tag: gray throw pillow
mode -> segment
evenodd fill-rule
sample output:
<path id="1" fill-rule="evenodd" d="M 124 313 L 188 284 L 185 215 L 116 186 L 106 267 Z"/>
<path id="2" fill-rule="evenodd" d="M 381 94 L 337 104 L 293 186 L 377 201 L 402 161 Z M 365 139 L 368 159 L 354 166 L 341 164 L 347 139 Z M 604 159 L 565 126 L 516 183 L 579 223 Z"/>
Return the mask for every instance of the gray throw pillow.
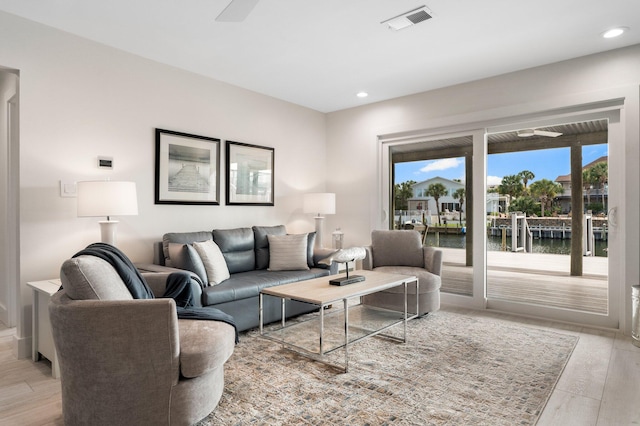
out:
<path id="1" fill-rule="evenodd" d="M 172 266 L 170 255 L 168 248 L 169 244 L 173 243 L 180 244 L 191 244 L 195 241 L 202 242 L 213 238 L 210 231 L 199 231 L 197 232 L 173 232 L 164 234 L 162 239 L 163 253 L 165 260 L 165 266 Z"/>
<path id="2" fill-rule="evenodd" d="M 193 245 L 201 259 L 205 269 L 208 280 L 210 285 L 216 285 L 230 278 L 230 273 L 223 255 L 220 249 L 213 240 L 208 240 L 204 242 L 194 242 Z"/>
<path id="3" fill-rule="evenodd" d="M 267 235 L 286 235 L 286 229 L 284 225 L 279 225 L 277 226 L 253 226 L 252 228 L 254 233 L 255 243 L 255 269 L 267 269 L 269 265 L 269 244 Z"/>
<path id="4" fill-rule="evenodd" d="M 269 271 L 304 270 L 309 270 L 307 248 L 308 234 L 273 235 L 268 235 L 269 243 Z"/>
<path id="5" fill-rule="evenodd" d="M 208 285 L 207 273 L 204 265 L 199 255 L 191 244 L 169 243 L 167 246 L 172 267 L 189 271 L 195 273 L 202 281 L 204 285 Z"/>

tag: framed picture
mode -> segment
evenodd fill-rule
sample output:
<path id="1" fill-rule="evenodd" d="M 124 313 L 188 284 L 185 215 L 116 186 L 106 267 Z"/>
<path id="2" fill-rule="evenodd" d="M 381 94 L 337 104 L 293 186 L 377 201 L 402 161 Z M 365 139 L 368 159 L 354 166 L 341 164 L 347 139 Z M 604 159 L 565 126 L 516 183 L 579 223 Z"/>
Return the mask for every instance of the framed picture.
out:
<path id="1" fill-rule="evenodd" d="M 274 206 L 274 148 L 227 141 L 226 146 L 226 205 L 247 205 Z"/>
<path id="2" fill-rule="evenodd" d="M 188 204 L 219 205 L 220 187 L 220 139 L 201 136 L 160 129 L 156 129 L 156 156 L 155 179 L 155 204 Z"/>

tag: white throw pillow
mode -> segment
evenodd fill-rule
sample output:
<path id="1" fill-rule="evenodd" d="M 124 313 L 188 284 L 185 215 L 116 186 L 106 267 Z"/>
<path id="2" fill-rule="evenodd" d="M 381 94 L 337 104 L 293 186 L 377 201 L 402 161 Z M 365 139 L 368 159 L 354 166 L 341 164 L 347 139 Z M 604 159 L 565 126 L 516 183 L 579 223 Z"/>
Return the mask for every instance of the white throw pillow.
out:
<path id="1" fill-rule="evenodd" d="M 304 270 L 309 270 L 307 259 L 307 246 L 308 234 L 273 235 L 267 235 L 269 242 L 269 271 Z"/>
<path id="2" fill-rule="evenodd" d="M 209 283 L 211 285 L 219 284 L 230 277 L 230 273 L 223 255 L 217 244 L 212 240 L 208 240 L 203 242 L 194 242 L 193 246 L 200 257 L 204 265 Z"/>

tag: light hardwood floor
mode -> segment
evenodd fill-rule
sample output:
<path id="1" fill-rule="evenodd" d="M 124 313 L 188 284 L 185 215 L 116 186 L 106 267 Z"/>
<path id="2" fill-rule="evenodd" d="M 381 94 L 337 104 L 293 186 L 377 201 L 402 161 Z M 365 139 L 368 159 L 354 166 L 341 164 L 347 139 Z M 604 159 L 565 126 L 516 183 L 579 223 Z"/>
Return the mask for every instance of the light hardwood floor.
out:
<path id="1" fill-rule="evenodd" d="M 612 330 L 601 330 L 492 312 L 443 307 L 473 316 L 488 316 L 497 320 L 514 322 L 530 326 L 578 336 L 579 341 L 537 425 L 587 426 L 591 425 L 606 426 L 640 424 L 640 410 L 637 405 L 640 400 L 640 349 L 632 345 L 630 338 Z M 0 325 L 0 425 L 62 425 L 60 391 L 60 381 L 51 378 L 50 364 L 46 360 L 34 363 L 29 359 L 15 359 L 11 348 L 14 330 Z"/>

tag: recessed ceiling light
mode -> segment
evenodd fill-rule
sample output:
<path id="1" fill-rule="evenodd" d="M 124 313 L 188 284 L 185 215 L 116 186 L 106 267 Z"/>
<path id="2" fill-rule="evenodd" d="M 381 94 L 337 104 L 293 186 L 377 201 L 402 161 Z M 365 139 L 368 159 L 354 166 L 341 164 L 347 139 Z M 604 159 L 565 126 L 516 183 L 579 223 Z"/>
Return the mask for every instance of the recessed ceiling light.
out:
<path id="1" fill-rule="evenodd" d="M 628 31 L 628 27 L 617 27 L 619 28 L 615 28 L 605 31 L 602 35 L 603 38 L 613 38 L 617 37 L 621 35 L 625 32 Z"/>
<path id="2" fill-rule="evenodd" d="M 357 97 L 362 98 L 366 98 L 368 95 L 368 93 L 363 91 L 356 93 L 356 95 Z"/>

